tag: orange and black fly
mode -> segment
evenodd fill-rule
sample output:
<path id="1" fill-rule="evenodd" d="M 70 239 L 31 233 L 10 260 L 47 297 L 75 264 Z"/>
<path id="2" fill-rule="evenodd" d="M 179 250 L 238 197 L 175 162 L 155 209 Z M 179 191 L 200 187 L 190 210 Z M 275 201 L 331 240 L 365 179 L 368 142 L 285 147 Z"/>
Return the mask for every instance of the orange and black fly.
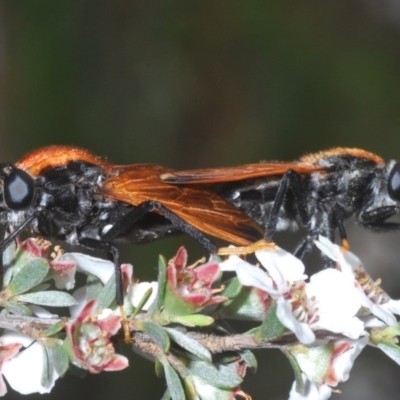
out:
<path id="1" fill-rule="evenodd" d="M 263 237 L 263 229 L 255 223 L 253 219 L 204 185 L 169 185 L 158 178 L 159 174 L 173 172 L 169 169 L 153 164 L 113 165 L 85 150 L 66 146 L 50 146 L 30 153 L 15 164 L 7 163 L 0 164 L 0 222 L 8 227 L 9 235 L 0 245 L 0 254 L 26 228 L 44 237 L 56 239 L 94 249 L 108 251 L 116 265 L 117 302 L 120 306 L 123 301 L 118 251 L 115 242 L 122 241 L 145 243 L 168 235 L 184 232 L 190 235 L 211 252 L 216 252 L 217 247 L 207 236 L 212 236 L 240 246 L 247 246 Z"/>
<path id="2" fill-rule="evenodd" d="M 233 167 L 164 172 L 159 178 L 174 185 L 184 184 L 209 185 L 213 191 L 247 214 L 265 228 L 265 239 L 272 240 L 275 231 L 305 227 L 309 234 L 297 247 L 295 254 L 301 257 L 311 248 L 312 241 L 319 233 L 334 239 L 334 234 L 338 231 L 343 247 L 348 246 L 344 222 L 353 216 L 358 223 L 367 228 L 376 231 L 400 230 L 400 224 L 387 220 L 392 216 L 400 212 L 400 163 L 396 161 L 385 162 L 377 155 L 360 149 L 344 148 L 336 148 L 330 150 L 304 156 L 297 162 L 264 162 Z"/>

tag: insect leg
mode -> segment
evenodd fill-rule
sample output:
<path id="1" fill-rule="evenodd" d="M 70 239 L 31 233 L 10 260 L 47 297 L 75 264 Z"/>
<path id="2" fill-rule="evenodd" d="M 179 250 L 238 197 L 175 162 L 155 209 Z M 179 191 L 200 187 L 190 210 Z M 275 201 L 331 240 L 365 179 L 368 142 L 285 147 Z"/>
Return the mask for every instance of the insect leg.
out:
<path id="1" fill-rule="evenodd" d="M 279 216 L 279 212 L 284 202 L 287 193 L 289 189 L 293 191 L 297 204 L 297 209 L 301 220 L 304 226 L 306 226 L 310 231 L 309 223 L 309 219 L 306 200 L 304 190 L 298 175 L 295 171 L 289 169 L 283 176 L 279 185 L 269 217 L 266 228 L 265 239 L 272 241 L 273 235 L 275 234 Z"/>
<path id="2" fill-rule="evenodd" d="M 181 230 L 182 232 L 186 233 L 193 238 L 199 242 L 205 249 L 211 253 L 217 253 L 218 247 L 200 231 L 191 225 L 180 218 L 161 204 L 157 202 L 152 202 L 155 208 L 159 210 L 163 215 L 166 218 L 175 226 Z"/>
<path id="3" fill-rule="evenodd" d="M 207 250 L 212 253 L 216 253 L 218 247 L 200 231 L 180 218 L 159 202 L 151 201 L 146 201 L 141 204 L 125 215 L 119 220 L 115 222 L 113 227 L 101 238 L 105 240 L 111 241 L 118 237 L 121 234 L 127 231 L 132 225 L 146 214 L 156 209 L 175 226 L 183 232 L 188 234 L 195 239 Z"/>
<path id="4" fill-rule="evenodd" d="M 376 232 L 399 231 L 400 229 L 400 223 L 392 222 L 375 222 L 377 223 L 364 224 L 362 225 L 366 228 L 372 230 Z"/>
<path id="5" fill-rule="evenodd" d="M 89 238 L 84 237 L 79 239 L 79 244 L 84 246 L 93 250 L 97 250 L 106 251 L 109 255 L 114 264 L 115 269 L 116 291 L 116 300 L 118 305 L 123 305 L 123 291 L 122 276 L 120 267 L 119 262 L 119 252 L 117 248 L 113 243 L 106 241 Z"/>
<path id="6" fill-rule="evenodd" d="M 378 223 L 383 222 L 387 219 L 400 212 L 400 208 L 396 206 L 383 206 L 369 211 L 360 213 L 359 220 L 362 223 L 368 226 L 370 224 L 374 224 Z"/>
<path id="7" fill-rule="evenodd" d="M 328 216 L 329 224 L 329 233 L 328 231 L 329 238 L 333 243 L 334 239 L 334 235 L 336 228 L 338 231 L 342 246 L 346 249 L 350 248 L 349 247 L 346 230 L 345 231 L 344 222 L 345 218 L 343 209 L 336 203 L 331 209 Z"/>
<path id="8" fill-rule="evenodd" d="M 153 205 L 149 202 L 144 202 L 116 220 L 111 228 L 102 236 L 102 240 L 111 242 L 112 241 L 125 232 L 136 222 L 154 209 Z"/>
<path id="9" fill-rule="evenodd" d="M 312 247 L 312 243 L 309 236 L 308 236 L 304 238 L 303 238 L 297 246 L 294 252 L 293 253 L 294 256 L 300 259 L 303 259 L 307 253 L 309 253 Z"/>
<path id="10" fill-rule="evenodd" d="M 20 225 L 8 236 L 0 243 L 0 253 L 1 255 L 4 251 L 16 238 L 27 226 L 31 224 L 34 219 L 36 218 L 36 214 L 34 214 L 30 216 Z"/>
<path id="11" fill-rule="evenodd" d="M 116 301 L 121 313 L 125 342 L 129 343 L 132 342 L 128 323 L 123 306 L 124 301 L 123 290 L 123 285 L 122 274 L 119 262 L 119 252 L 116 246 L 112 243 L 107 241 L 99 240 L 91 238 L 79 238 L 79 244 L 91 249 L 96 250 L 101 250 L 105 251 L 110 255 L 112 260 L 114 264 L 115 275 L 116 295 Z"/>

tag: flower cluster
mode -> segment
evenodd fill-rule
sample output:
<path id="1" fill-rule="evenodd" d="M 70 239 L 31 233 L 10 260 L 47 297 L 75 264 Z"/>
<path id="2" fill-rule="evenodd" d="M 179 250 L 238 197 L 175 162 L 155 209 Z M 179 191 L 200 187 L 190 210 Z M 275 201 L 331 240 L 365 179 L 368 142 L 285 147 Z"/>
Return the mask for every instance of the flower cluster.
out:
<path id="1" fill-rule="evenodd" d="M 167 398 L 201 400 L 251 398 L 240 389 L 247 370 L 256 370 L 256 359 L 249 350 L 271 346 L 280 348 L 294 370 L 295 379 L 289 396 L 291 400 L 327 400 L 340 383 L 347 380 L 354 361 L 366 345 L 376 346 L 400 365 L 400 347 L 396 344 L 400 331 L 396 318 L 400 311 L 400 302 L 389 297 L 380 286 L 380 281 L 373 281 L 358 258 L 321 236 L 315 243 L 323 256 L 333 261 L 335 267 L 323 269 L 309 277 L 302 261 L 278 247 L 256 251 L 257 265 L 233 255 L 224 260 L 215 257 L 189 264 L 186 250 L 182 246 L 168 263 L 160 256 L 157 282 L 139 282 L 130 264 L 120 265 L 123 281 L 124 306 L 118 306 L 115 300 L 116 284 L 114 276 L 115 267 L 112 262 L 77 253 L 63 253 L 58 247 L 50 252 L 51 244 L 38 238 L 19 241 L 6 250 L 3 261 L 5 265 L 4 287 L 0 294 L 0 326 L 6 328 L 0 338 L 0 396 L 6 393 L 6 381 L 15 390 L 24 394 L 50 392 L 58 378 L 63 376 L 71 365 L 90 373 L 121 370 L 128 367 L 128 358 L 117 353 L 114 347 L 115 337 L 120 336 L 122 323 L 133 334 L 133 347 L 156 362 L 156 370 L 167 379 Z M 251 321 L 254 326 L 250 331 L 232 333 L 226 326 L 225 319 L 239 319 Z M 74 289 L 76 272 L 87 275 L 87 283 L 70 294 L 64 291 Z M 47 309 L 56 306 L 69 312 L 57 317 Z"/>
<path id="2" fill-rule="evenodd" d="M 377 341 L 381 343 L 385 332 L 392 337 L 386 339 L 386 346 L 398 333 L 396 315 L 400 315 L 400 301 L 391 299 L 382 289 L 366 272 L 360 260 L 353 254 L 332 243 L 323 236 L 314 242 L 324 255 L 335 262 L 335 267 L 322 270 L 309 277 L 305 273 L 305 266 L 300 260 L 282 249 L 257 251 L 255 255 L 262 266 L 255 266 L 234 255 L 220 264 L 222 271 L 235 271 L 241 284 L 247 287 L 257 288 L 264 294 L 258 298 L 260 303 L 265 302 L 265 294 L 275 306 L 273 317 L 288 331 L 292 332 L 300 343 L 288 346 L 284 350 L 298 374 L 289 399 L 327 399 L 339 382 L 347 380 L 355 358 L 367 344 L 372 342 L 369 336 L 369 327 L 378 327 L 381 335 Z M 332 334 L 339 334 L 342 338 L 335 340 L 329 339 L 329 334 L 317 336 L 318 332 L 326 332 Z M 267 326 L 260 333 L 263 337 L 271 339 Z M 273 327 L 271 316 L 267 322 Z M 278 335 L 284 334 L 282 329 Z M 397 354 L 400 349 L 396 348 Z"/>

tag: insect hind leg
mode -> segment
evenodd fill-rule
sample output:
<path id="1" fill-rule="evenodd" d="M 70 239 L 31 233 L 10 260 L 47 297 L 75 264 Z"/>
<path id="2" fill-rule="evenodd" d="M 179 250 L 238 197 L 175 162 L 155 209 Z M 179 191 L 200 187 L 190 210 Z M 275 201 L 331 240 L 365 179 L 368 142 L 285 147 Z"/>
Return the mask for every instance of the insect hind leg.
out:
<path id="1" fill-rule="evenodd" d="M 112 241 L 122 234 L 129 230 L 132 225 L 148 213 L 157 210 L 176 227 L 183 232 L 188 234 L 200 243 L 205 249 L 211 253 L 217 253 L 218 247 L 200 231 L 188 223 L 183 220 L 160 203 L 153 201 L 147 201 L 137 206 L 114 223 L 113 227 L 106 233 L 102 237 L 103 240 L 108 241 Z"/>
<path id="2" fill-rule="evenodd" d="M 200 231 L 190 224 L 186 222 L 180 218 L 161 204 L 157 202 L 152 202 L 155 208 L 159 210 L 163 215 L 166 218 L 174 225 L 183 232 L 186 233 L 199 242 L 205 249 L 211 253 L 217 253 L 218 247 Z"/>

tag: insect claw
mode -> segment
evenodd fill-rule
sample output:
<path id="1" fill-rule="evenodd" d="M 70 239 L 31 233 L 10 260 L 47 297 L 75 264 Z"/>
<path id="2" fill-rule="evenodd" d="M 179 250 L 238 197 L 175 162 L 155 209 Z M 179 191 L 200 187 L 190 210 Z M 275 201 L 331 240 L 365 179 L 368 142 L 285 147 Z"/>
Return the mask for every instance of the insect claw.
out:
<path id="1" fill-rule="evenodd" d="M 252 244 L 247 246 L 235 247 L 225 247 L 219 248 L 217 254 L 222 256 L 237 255 L 247 255 L 264 249 L 275 250 L 278 246 L 273 242 L 269 241 L 265 239 L 262 239 Z"/>
<path id="2" fill-rule="evenodd" d="M 342 239 L 341 244 L 341 252 L 344 253 L 348 252 L 350 248 L 350 245 L 347 239 Z"/>
<path id="3" fill-rule="evenodd" d="M 125 343 L 130 344 L 128 343 L 133 343 L 133 339 L 132 339 L 129 326 L 129 322 L 126 316 L 126 314 L 123 305 L 119 305 L 119 307 L 122 319 L 121 323 L 123 328 L 124 334 L 124 339 Z"/>

